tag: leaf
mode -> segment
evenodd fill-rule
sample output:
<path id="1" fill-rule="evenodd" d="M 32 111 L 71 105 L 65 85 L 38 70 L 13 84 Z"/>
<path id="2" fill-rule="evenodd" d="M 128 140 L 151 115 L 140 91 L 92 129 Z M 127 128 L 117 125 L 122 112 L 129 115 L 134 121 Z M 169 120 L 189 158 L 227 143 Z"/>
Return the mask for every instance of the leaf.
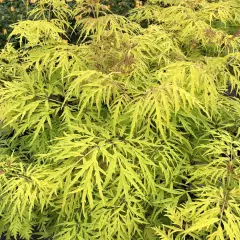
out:
<path id="1" fill-rule="evenodd" d="M 184 231 L 184 234 L 189 234 L 189 233 L 202 230 L 202 228 L 208 228 L 212 225 L 219 221 L 219 219 L 217 218 L 214 218 L 210 219 L 202 219 L 199 221 L 193 224 L 194 225 Z"/>

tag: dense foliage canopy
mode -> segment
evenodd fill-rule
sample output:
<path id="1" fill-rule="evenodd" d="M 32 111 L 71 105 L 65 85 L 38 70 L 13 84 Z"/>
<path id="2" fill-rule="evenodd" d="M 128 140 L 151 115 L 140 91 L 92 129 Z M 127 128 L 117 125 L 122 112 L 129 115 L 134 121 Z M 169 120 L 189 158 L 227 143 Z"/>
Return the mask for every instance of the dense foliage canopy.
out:
<path id="1" fill-rule="evenodd" d="M 37 1 L 35 0 L 0 0 L 0 48 L 2 48 L 5 44 L 7 42 L 7 38 L 12 29 L 11 29 L 10 25 L 20 20 L 25 20 L 27 17 L 27 13 L 34 8 Z M 105 4 L 113 13 L 124 15 L 131 9 L 134 8 L 136 4 L 134 0 L 106 0 L 101 3 Z M 67 1 L 69 7 L 71 7 L 77 2 L 74 0 Z"/>
<path id="2" fill-rule="evenodd" d="M 139 239 L 150 240 L 239 240 L 240 232 L 240 127 L 240 106 L 238 96 L 240 81 L 240 33 L 229 31 L 229 26 L 237 26 L 240 22 L 240 0 L 149 0 L 142 3 L 136 1 L 136 7 L 123 16 L 113 13 L 104 0 L 77 0 L 72 5 L 66 0 L 38 0 L 30 12 L 27 19 L 14 24 L 8 42 L 0 53 L 0 113 L 1 122 L 0 145 L 0 233 L 13 238 L 32 239 L 33 235 L 58 240 L 135 240 Z"/>

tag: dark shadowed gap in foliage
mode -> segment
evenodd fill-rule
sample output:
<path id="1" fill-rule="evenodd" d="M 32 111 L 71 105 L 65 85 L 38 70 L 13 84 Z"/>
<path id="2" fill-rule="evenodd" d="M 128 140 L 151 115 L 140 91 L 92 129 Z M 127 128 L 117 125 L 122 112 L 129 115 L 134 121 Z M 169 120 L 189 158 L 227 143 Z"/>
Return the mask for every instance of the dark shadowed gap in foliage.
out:
<path id="1" fill-rule="evenodd" d="M 226 92 L 225 91 L 224 96 L 227 96 L 231 98 L 236 98 L 240 99 L 240 95 L 237 91 L 237 87 L 232 87 L 231 84 L 228 84 Z"/>
<path id="2" fill-rule="evenodd" d="M 8 34 L 11 32 L 11 28 L 10 25 L 17 22 L 17 21 L 26 19 L 26 6 L 24 1 L 19 1 L 21 0 L 16 1 L 6 0 L 5 1 L 0 3 L 0 49 L 3 48 L 7 41 Z M 29 10 L 31 7 L 32 6 L 29 6 Z"/>
<path id="3" fill-rule="evenodd" d="M 40 239 L 39 237 L 33 235 L 31 238 L 31 240 L 36 240 Z M 6 240 L 6 236 L 2 235 L 0 238 L 0 240 Z M 52 240 L 52 238 L 40 238 L 42 239 L 40 240 Z M 23 238 L 18 237 L 17 240 L 23 240 Z M 14 240 L 13 236 L 11 239 L 12 240 Z"/>
<path id="4" fill-rule="evenodd" d="M 53 240 L 52 237 L 45 238 L 41 238 L 43 237 L 39 235 L 39 230 L 35 227 L 33 227 L 33 228 L 30 240 Z M 24 238 L 21 238 L 18 234 L 17 237 L 18 238 L 10 237 L 10 240 L 24 240 Z M 2 234 L 0 237 L 0 240 L 5 240 L 7 239 L 6 235 Z"/>

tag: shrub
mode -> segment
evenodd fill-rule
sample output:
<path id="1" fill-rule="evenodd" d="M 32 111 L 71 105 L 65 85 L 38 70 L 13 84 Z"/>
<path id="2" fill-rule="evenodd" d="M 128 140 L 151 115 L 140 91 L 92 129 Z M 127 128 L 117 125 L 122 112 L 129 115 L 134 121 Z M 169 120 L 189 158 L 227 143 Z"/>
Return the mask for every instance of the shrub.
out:
<path id="1" fill-rule="evenodd" d="M 238 32 L 233 35 L 228 31 L 228 26 L 236 26 L 240 23 L 239 0 L 218 1 L 194 0 L 151 0 L 139 4 L 125 16 L 113 14 L 108 7 L 98 0 L 78 0 L 73 5 L 63 0 L 38 0 L 27 20 L 14 24 L 8 43 L 0 53 L 0 76 L 1 82 L 0 95 L 1 129 L 0 162 L 0 232 L 8 237 L 31 239 L 35 236 L 60 240 L 91 239 L 111 240 L 158 239 L 170 240 L 197 239 L 219 240 L 223 239 L 238 240 L 240 235 L 239 141 L 239 120 L 240 106 L 238 97 L 240 56 Z"/>

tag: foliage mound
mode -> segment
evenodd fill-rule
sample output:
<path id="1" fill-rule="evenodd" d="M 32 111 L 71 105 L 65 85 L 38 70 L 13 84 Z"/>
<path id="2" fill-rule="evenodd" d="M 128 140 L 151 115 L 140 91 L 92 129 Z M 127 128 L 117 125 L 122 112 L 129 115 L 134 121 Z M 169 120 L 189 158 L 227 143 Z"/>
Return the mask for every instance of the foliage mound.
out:
<path id="1" fill-rule="evenodd" d="M 113 14 L 108 7 L 98 0 L 78 0 L 71 6 L 65 0 L 42 0 L 36 2 L 35 6 L 29 13 L 29 19 L 14 24 L 7 44 L 0 54 L 0 111 L 1 115 L 0 158 L 0 233 L 6 235 L 7 239 L 14 238 L 30 239 L 34 237 L 51 238 L 55 240 L 89 240 L 93 239 L 108 240 L 160 239 L 165 240 L 239 240 L 240 232 L 240 159 L 239 122 L 240 106 L 238 96 L 239 85 L 240 45 L 238 33 L 232 34 L 228 30 L 228 25 L 240 25 L 240 0 L 213 1 L 199 0 L 149 0 L 141 5 L 140 3 L 125 16 Z"/>

